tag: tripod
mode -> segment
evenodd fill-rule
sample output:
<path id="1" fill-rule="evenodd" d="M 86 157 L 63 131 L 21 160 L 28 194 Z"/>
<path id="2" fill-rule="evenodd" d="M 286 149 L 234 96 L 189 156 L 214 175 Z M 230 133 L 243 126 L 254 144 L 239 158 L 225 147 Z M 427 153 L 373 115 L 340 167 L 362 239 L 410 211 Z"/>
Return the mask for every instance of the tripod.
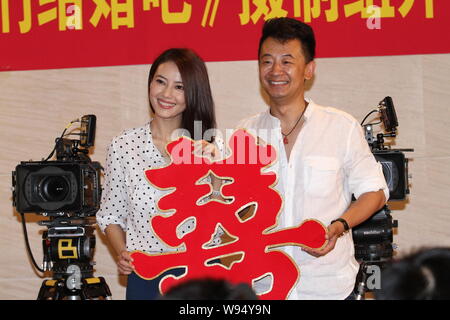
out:
<path id="1" fill-rule="evenodd" d="M 41 286 L 37 299 L 40 300 L 68 300 L 111 299 L 111 292 L 103 277 L 94 277 L 93 272 L 93 267 L 95 263 L 92 261 L 95 245 L 94 227 L 92 227 L 93 221 L 88 218 L 75 218 L 60 217 L 45 221 L 40 221 L 39 225 L 47 226 L 48 230 L 44 232 L 42 237 L 43 251 L 43 267 L 44 271 L 53 271 L 53 278 L 50 280 L 44 280 Z"/>
<path id="2" fill-rule="evenodd" d="M 360 262 L 360 269 L 357 276 L 355 287 L 354 291 L 356 295 L 355 300 L 364 300 L 366 292 L 375 292 L 381 288 L 381 271 L 385 266 L 388 261 L 382 261 L 384 262 L 377 261 L 379 262 Z"/>

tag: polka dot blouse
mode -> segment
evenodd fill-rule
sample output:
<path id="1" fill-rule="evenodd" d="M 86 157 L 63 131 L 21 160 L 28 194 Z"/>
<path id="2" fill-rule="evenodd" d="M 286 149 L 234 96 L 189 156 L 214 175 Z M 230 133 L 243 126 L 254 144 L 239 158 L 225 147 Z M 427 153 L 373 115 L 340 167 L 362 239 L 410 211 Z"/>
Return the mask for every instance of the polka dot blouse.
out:
<path id="1" fill-rule="evenodd" d="M 166 246 L 153 232 L 150 225 L 150 218 L 159 213 L 156 205 L 159 198 L 166 193 L 155 188 L 145 179 L 145 171 L 152 168 L 159 168 L 167 165 L 166 161 L 154 144 L 153 145 L 150 123 L 142 127 L 126 130 L 120 135 L 114 138 L 108 148 L 106 162 L 101 205 L 100 209 L 97 213 L 97 222 L 103 233 L 109 224 L 118 224 L 126 233 L 126 243 L 128 251 L 138 250 L 151 253 L 174 251 L 174 249 Z M 177 233 L 186 233 L 195 228 L 194 220 L 188 221 L 178 228 Z"/>

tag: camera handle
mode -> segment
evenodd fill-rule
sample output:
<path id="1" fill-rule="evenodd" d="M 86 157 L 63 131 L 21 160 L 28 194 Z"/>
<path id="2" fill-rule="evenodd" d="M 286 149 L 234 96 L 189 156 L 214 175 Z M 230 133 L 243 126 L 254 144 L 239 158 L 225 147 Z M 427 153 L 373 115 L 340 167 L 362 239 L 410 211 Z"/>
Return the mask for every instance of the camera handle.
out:
<path id="1" fill-rule="evenodd" d="M 385 141 L 384 138 L 395 138 L 396 136 L 396 132 L 394 131 L 387 133 L 378 133 L 374 138 L 373 125 L 371 124 L 366 124 L 368 125 L 364 125 L 364 131 L 366 140 L 370 146 L 372 150 L 385 150 L 386 148 L 384 144 Z"/>

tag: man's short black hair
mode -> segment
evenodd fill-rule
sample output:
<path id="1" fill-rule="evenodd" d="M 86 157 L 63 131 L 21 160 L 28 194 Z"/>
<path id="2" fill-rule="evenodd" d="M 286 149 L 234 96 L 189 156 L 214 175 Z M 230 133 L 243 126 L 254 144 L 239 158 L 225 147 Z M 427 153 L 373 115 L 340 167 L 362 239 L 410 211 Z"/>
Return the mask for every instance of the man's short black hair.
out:
<path id="1" fill-rule="evenodd" d="M 264 23 L 258 51 L 258 59 L 260 55 L 263 42 L 269 37 L 279 41 L 279 42 L 284 43 L 290 40 L 299 40 L 302 46 L 304 56 L 307 64 L 314 59 L 316 44 L 314 33 L 312 28 L 308 25 L 296 19 L 283 17 L 284 18 L 279 18 L 269 19 Z"/>

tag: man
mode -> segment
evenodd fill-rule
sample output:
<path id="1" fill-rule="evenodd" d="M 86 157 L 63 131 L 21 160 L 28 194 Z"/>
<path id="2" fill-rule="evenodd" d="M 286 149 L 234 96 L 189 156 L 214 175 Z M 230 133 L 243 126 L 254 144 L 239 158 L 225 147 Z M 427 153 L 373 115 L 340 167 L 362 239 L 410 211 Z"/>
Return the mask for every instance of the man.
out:
<path id="1" fill-rule="evenodd" d="M 283 211 L 278 222 L 278 229 L 296 226 L 306 219 L 316 219 L 328 226 L 327 245 L 319 250 L 303 249 L 293 246 L 285 247 L 285 252 L 291 256 L 300 268 L 300 278 L 288 299 L 344 299 L 351 296 L 359 266 L 354 257 L 354 246 L 350 230 L 367 219 L 384 205 L 390 195 L 380 167 L 372 155 L 359 124 L 352 116 L 336 109 L 319 106 L 311 100 L 305 100 L 305 82 L 313 77 L 315 69 L 315 40 L 313 30 L 307 25 L 292 18 L 278 18 L 267 21 L 264 26 L 259 48 L 259 76 L 261 86 L 268 97 L 270 109 L 255 116 L 242 121 L 238 127 L 248 129 L 258 135 L 258 130 L 265 129 L 271 131 L 271 139 L 267 142 L 276 147 L 278 154 L 278 161 L 272 168 L 278 175 L 277 190 L 283 195 L 284 201 Z M 266 279 L 255 285 L 256 291 L 267 290 L 272 280 Z M 357 200 L 351 204 L 352 193 Z"/>

